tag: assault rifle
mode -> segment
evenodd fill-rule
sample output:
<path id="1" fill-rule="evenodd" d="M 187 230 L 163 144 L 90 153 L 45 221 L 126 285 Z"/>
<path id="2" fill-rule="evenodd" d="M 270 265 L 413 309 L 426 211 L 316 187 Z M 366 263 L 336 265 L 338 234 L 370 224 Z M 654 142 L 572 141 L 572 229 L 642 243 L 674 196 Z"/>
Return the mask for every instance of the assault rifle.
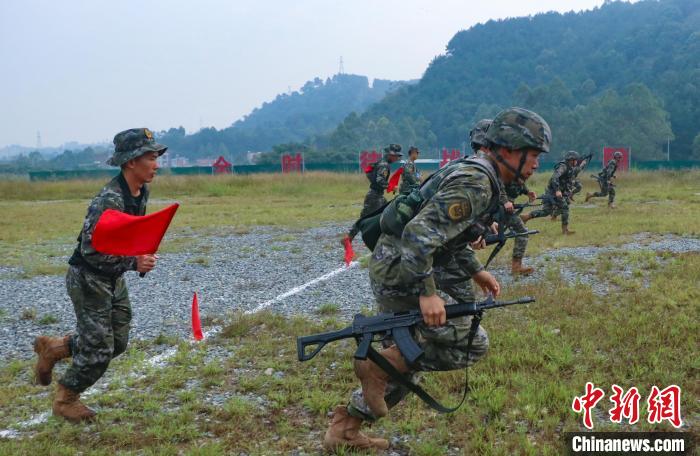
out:
<path id="1" fill-rule="evenodd" d="M 378 340 L 393 339 L 403 356 L 409 364 L 419 359 L 423 354 L 423 350 L 419 347 L 411 336 L 410 329 L 424 319 L 419 309 L 394 313 L 381 313 L 375 316 L 368 317 L 358 313 L 354 317 L 351 325 L 341 330 L 301 337 L 297 337 L 297 349 L 299 361 L 308 361 L 318 354 L 327 343 L 352 337 L 357 341 L 358 347 L 355 353 L 354 358 L 362 360 L 367 359 L 371 343 L 379 336 Z M 490 296 L 482 302 L 462 302 L 457 304 L 445 306 L 446 315 L 447 319 L 465 316 L 480 316 L 484 310 L 518 304 L 525 304 L 535 302 L 535 298 L 527 297 L 510 301 L 496 301 Z M 310 352 L 306 351 L 308 346 L 313 348 Z"/>
<path id="2" fill-rule="evenodd" d="M 424 319 L 419 309 L 394 313 L 383 313 L 370 317 L 357 313 L 353 319 L 352 325 L 342 330 L 300 337 L 297 338 L 297 352 L 299 361 L 307 361 L 313 358 L 328 342 L 354 337 L 358 346 L 354 358 L 361 360 L 369 358 L 388 374 L 392 379 L 421 398 L 429 406 L 441 413 L 450 413 L 455 411 L 463 404 L 468 392 L 468 368 L 465 368 L 465 385 L 462 400 L 455 407 L 447 407 L 439 403 L 422 388 L 400 372 L 371 346 L 372 342 L 392 339 L 409 365 L 419 359 L 424 353 L 421 347 L 416 343 L 411 334 L 411 329 Z M 472 316 L 466 352 L 470 353 L 473 339 L 477 332 L 484 310 L 518 304 L 534 303 L 535 298 L 527 297 L 511 301 L 495 301 L 491 295 L 486 300 L 479 302 L 461 302 L 457 304 L 445 306 L 446 315 L 448 319 L 464 316 Z M 307 347 L 311 347 L 311 351 L 307 353 Z"/>

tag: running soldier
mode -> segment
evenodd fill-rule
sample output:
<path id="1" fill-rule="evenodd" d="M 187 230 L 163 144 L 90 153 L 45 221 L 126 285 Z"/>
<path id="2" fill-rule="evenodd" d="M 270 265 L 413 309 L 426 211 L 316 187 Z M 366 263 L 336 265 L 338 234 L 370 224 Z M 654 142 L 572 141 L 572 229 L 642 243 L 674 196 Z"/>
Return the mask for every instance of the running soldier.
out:
<path id="1" fill-rule="evenodd" d="M 127 349 L 132 310 L 123 274 L 128 271 L 149 272 L 156 266 L 157 255 L 145 255 L 130 257 L 105 255 L 98 252 L 92 247 L 92 236 L 97 222 L 104 210 L 111 209 L 133 215 L 144 215 L 149 193 L 148 184 L 154 179 L 158 169 L 157 158 L 167 150 L 166 146 L 156 143 L 150 130 L 139 128 L 120 132 L 114 138 L 115 151 L 108 164 L 121 167 L 121 172 L 106 185 L 90 203 L 76 247 L 70 259 L 66 279 L 66 286 L 76 314 L 77 326 L 75 334 L 59 337 L 40 336 L 35 339 L 34 350 L 38 356 L 35 372 L 38 383 L 45 386 L 51 384 L 53 368 L 56 362 L 72 356 L 72 364 L 58 383 L 56 395 L 53 404 L 53 414 L 72 422 L 91 421 L 97 414 L 79 400 L 80 395 L 102 377 L 111 361 Z"/>
<path id="2" fill-rule="evenodd" d="M 360 215 L 360 219 L 378 210 L 387 203 L 384 194 L 389 184 L 390 165 L 398 160 L 402 156 L 401 151 L 401 146 L 397 144 L 391 144 L 384 149 L 384 156 L 377 162 L 369 166 L 365 171 L 367 177 L 370 185 L 368 192 L 365 197 L 363 208 Z M 351 243 L 360 230 L 356 222 L 340 242 L 344 246 L 348 239 Z"/>
<path id="3" fill-rule="evenodd" d="M 492 220 L 500 204 L 500 181 L 511 183 L 517 179 L 526 180 L 537 170 L 539 154 L 548 152 L 551 139 L 550 127 L 538 114 L 519 108 L 510 108 L 497 115 L 487 133 L 488 150 L 484 156 L 460 159 L 434 174 L 420 189 L 426 189 L 426 198 L 404 227 L 400 236 L 387 233 L 381 234 L 372 254 L 369 266 L 371 284 L 379 312 L 393 312 L 420 308 L 425 321 L 416 328 L 415 339 L 425 353 L 415 364 L 409 366 L 395 345 L 388 345 L 380 354 L 401 373 L 411 375 L 424 371 L 444 371 L 462 368 L 482 358 L 488 349 L 488 335 L 480 326 L 468 351 L 469 318 L 446 320 L 445 299 L 473 301 L 471 286 L 465 286 L 472 278 L 482 290 L 497 296 L 500 292 L 500 285 L 492 275 L 483 269 L 469 243 L 477 240 L 474 233 L 483 232 Z M 407 390 L 392 381 L 387 373 L 370 360 L 355 360 L 354 370 L 363 388 L 352 394 L 349 406 L 338 405 L 322 443 L 327 450 L 348 449 L 386 449 L 389 445 L 385 439 L 368 437 L 359 431 L 363 422 L 372 422 L 384 416 L 406 396 Z"/>
<path id="4" fill-rule="evenodd" d="M 614 202 L 616 193 L 614 181 L 616 178 L 615 172 L 616 173 L 619 163 L 622 159 L 623 155 L 621 151 L 615 151 L 613 155 L 613 159 L 608 161 L 608 162 L 601 172 L 595 177 L 599 184 L 600 188 L 600 192 L 590 193 L 587 192 L 585 201 L 588 202 L 591 198 L 608 196 L 608 207 L 612 209 L 616 207 Z"/>
<path id="5" fill-rule="evenodd" d="M 556 165 L 554 171 L 542 198 L 543 204 L 543 208 L 521 216 L 524 223 L 534 218 L 543 217 L 557 213 L 561 213 L 562 221 L 562 233 L 567 236 L 575 233 L 568 229 L 569 221 L 569 203 L 568 198 L 563 194 L 567 189 L 573 187 L 574 169 L 580 157 L 578 153 L 574 151 L 570 151 L 565 154 L 564 159 Z"/>

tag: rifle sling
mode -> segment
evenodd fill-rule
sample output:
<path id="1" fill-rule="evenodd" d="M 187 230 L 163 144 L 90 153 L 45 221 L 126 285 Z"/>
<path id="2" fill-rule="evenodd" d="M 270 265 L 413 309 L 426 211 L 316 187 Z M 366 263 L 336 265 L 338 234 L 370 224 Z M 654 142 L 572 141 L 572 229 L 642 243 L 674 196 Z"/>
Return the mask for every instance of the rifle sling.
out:
<path id="1" fill-rule="evenodd" d="M 459 409 L 463 404 L 466 399 L 469 390 L 468 379 L 468 360 L 465 369 L 465 383 L 463 395 L 461 401 L 455 407 L 447 407 L 443 405 L 436 400 L 419 385 L 415 384 L 408 378 L 397 370 L 382 356 L 370 345 L 368 352 L 368 357 L 390 376 L 390 378 L 409 390 L 415 394 L 429 406 L 440 413 L 451 413 Z M 480 323 L 482 314 L 480 312 L 473 316 L 468 337 L 467 352 L 467 360 L 471 349 L 473 340 Z"/>

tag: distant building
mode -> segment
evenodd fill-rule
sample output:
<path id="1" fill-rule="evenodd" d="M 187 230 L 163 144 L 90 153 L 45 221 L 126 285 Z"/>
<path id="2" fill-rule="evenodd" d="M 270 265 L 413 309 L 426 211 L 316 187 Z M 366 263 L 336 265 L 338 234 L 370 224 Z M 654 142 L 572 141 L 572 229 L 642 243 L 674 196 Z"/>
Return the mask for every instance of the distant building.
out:
<path id="1" fill-rule="evenodd" d="M 248 151 L 246 156 L 247 160 L 247 162 L 251 164 L 255 164 L 257 163 L 259 158 L 264 152 L 254 152 Z"/>

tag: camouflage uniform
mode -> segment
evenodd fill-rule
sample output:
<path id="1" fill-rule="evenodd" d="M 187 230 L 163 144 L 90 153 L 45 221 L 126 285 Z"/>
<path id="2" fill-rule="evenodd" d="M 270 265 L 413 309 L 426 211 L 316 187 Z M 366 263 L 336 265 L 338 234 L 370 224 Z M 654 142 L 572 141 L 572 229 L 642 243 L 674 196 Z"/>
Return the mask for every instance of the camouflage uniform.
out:
<path id="1" fill-rule="evenodd" d="M 147 185 L 141 187 L 139 196 L 133 197 L 124 176 L 120 173 L 107 184 L 93 199 L 88 208 L 76 249 L 70 259 L 66 280 L 67 291 L 73 303 L 77 321 L 76 333 L 70 337 L 69 348 L 73 362 L 58 383 L 75 392 L 81 393 L 95 383 L 105 372 L 111 360 L 125 351 L 127 346 L 132 312 L 123 272 L 136 270 L 137 264 L 136 257 L 114 256 L 99 253 L 92 247 L 92 235 L 97 222 L 103 212 L 109 208 L 133 215 L 144 215 L 149 193 Z M 108 163 L 117 166 L 153 150 L 162 155 L 166 147 L 156 143 L 147 129 L 132 129 L 118 134 L 114 140 L 116 151 Z"/>
<path id="2" fill-rule="evenodd" d="M 419 309 L 419 296 L 438 293 L 444 298 L 452 298 L 459 301 L 473 301 L 474 297 L 470 280 L 471 276 L 484 269 L 468 244 L 467 229 L 475 223 L 489 224 L 499 202 L 498 178 L 494 183 L 484 171 L 462 160 L 453 163 L 440 183 L 437 192 L 423 205 L 418 213 L 405 227 L 401 237 L 385 234 L 381 235 L 370 260 L 370 278 L 379 313 Z M 488 335 L 480 326 L 472 343 L 471 350 L 467 353 L 470 318 L 449 319 L 446 325 L 436 328 L 428 327 L 421 323 L 416 327 L 415 338 L 425 353 L 411 368 L 412 372 L 453 370 L 470 365 L 483 357 L 488 349 Z M 361 389 L 352 394 L 348 412 L 352 415 L 372 422 L 376 418 L 366 404 Z M 386 389 L 385 398 L 389 409 L 399 403 L 409 391 L 390 381 Z"/>
<path id="3" fill-rule="evenodd" d="M 514 202 L 520 195 L 528 195 L 529 190 L 525 184 L 519 184 L 514 182 L 504 186 L 503 193 L 507 196 L 507 201 Z M 510 214 L 506 213 L 504 222 L 506 226 L 504 228 L 510 227 L 514 232 L 519 233 L 526 232 L 527 228 L 519 215 L 514 213 Z M 513 259 L 521 259 L 524 257 L 528 241 L 528 236 L 519 236 L 514 238 L 514 246 L 512 256 Z"/>
<path id="4" fill-rule="evenodd" d="M 399 188 L 399 194 L 406 194 L 410 193 L 413 189 L 420 186 L 420 174 L 416 166 L 415 162 L 409 159 L 404 163 L 401 178 L 401 184 Z"/>
<path id="5" fill-rule="evenodd" d="M 371 170 L 365 174 L 370 184 L 369 190 L 365 197 L 363 208 L 360 215 L 360 219 L 376 211 L 386 204 L 387 200 L 384 198 L 384 194 L 389 184 L 390 166 L 388 160 L 389 152 L 386 148 L 387 152 L 378 162 L 373 165 Z M 348 235 L 351 239 L 355 237 L 360 230 L 356 222 L 351 228 Z"/>
<path id="6" fill-rule="evenodd" d="M 542 198 L 543 204 L 543 209 L 533 211 L 528 214 L 530 219 L 560 213 L 562 217 L 562 226 L 568 226 L 569 220 L 569 211 L 568 200 L 564 192 L 572 185 L 574 170 L 566 161 L 561 161 L 556 166 L 548 185 Z M 555 195 L 557 191 L 562 191 L 562 198 L 557 198 Z"/>
<path id="7" fill-rule="evenodd" d="M 598 175 L 597 179 L 601 190 L 592 194 L 591 197 L 601 197 L 608 196 L 609 205 L 613 203 L 615 198 L 615 192 L 614 185 L 612 181 L 613 178 L 617 169 L 617 161 L 612 158 Z"/>

